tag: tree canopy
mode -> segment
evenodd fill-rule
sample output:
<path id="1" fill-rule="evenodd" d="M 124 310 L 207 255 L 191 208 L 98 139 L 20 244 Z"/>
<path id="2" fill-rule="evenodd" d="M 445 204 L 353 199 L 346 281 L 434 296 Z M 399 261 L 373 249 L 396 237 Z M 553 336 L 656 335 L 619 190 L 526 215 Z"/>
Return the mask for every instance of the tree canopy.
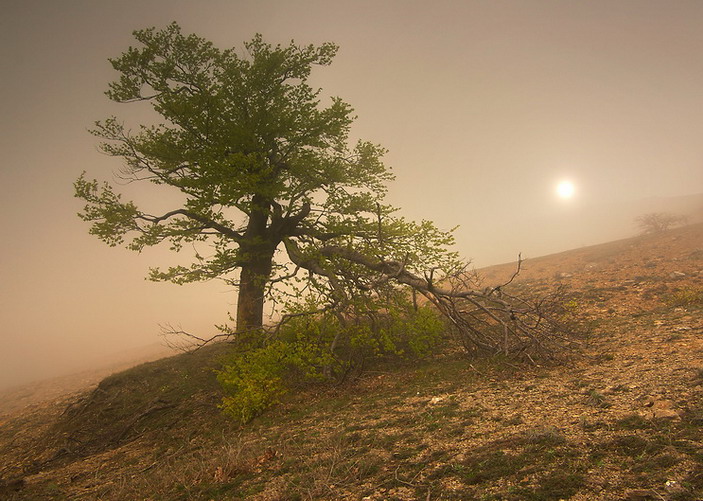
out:
<path id="1" fill-rule="evenodd" d="M 101 139 L 103 152 L 124 160 L 117 177 L 130 182 L 151 183 L 163 190 L 178 190 L 185 202 L 159 214 L 124 200 L 112 186 L 82 175 L 75 183 L 75 195 L 86 202 L 80 217 L 91 223 L 90 232 L 111 246 L 124 245 L 134 251 L 166 242 L 174 251 L 195 247 L 190 264 L 151 270 L 150 279 L 183 283 L 221 278 L 238 287 L 237 332 L 256 330 L 262 326 L 265 299 L 272 298 L 286 310 L 302 297 L 314 297 L 317 307 L 340 309 L 366 307 L 401 283 L 428 288 L 432 278 L 419 279 L 427 270 L 456 265 L 456 255 L 447 250 L 453 238 L 429 222 L 412 223 L 396 215 L 396 209 L 385 203 L 386 185 L 394 176 L 383 162 L 384 148 L 367 140 L 350 144 L 350 128 L 354 119 L 352 107 L 337 96 L 323 100 L 321 90 L 312 88 L 308 81 L 313 67 L 330 65 L 338 49 L 335 44 L 273 46 L 257 35 L 240 49 L 220 49 L 197 35 L 184 35 L 176 22 L 161 30 L 151 28 L 133 32 L 138 43 L 110 62 L 119 75 L 105 94 L 115 102 L 150 106 L 160 117 L 161 123 L 130 128 L 114 116 L 96 123 L 92 133 Z"/>

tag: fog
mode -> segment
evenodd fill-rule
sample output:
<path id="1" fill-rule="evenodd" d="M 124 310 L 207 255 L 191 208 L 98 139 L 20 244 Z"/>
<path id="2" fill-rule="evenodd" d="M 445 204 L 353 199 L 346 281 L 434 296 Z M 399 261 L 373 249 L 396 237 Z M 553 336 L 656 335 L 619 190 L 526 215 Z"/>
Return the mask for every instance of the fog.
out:
<path id="1" fill-rule="evenodd" d="M 696 1 L 436 1 L 102 1 L 4 0 L 0 17 L 0 145 L 2 152 L 0 215 L 0 387 L 81 369 L 122 351 L 159 342 L 159 324 L 170 323 L 201 335 L 212 334 L 234 308 L 236 291 L 219 282 L 181 286 L 144 281 L 149 267 L 178 262 L 165 248 L 139 254 L 106 246 L 88 234 L 88 226 L 75 216 L 82 206 L 73 196 L 72 183 L 85 169 L 90 177 L 111 180 L 120 163 L 98 152 L 95 139 L 86 132 L 93 122 L 113 114 L 137 121 L 144 116 L 131 105 L 111 104 L 103 93 L 115 75 L 107 60 L 133 44 L 132 30 L 177 21 L 186 33 L 195 32 L 223 48 L 239 46 L 259 31 L 270 42 L 319 43 L 332 40 L 342 47 L 332 66 L 315 70 L 314 84 L 352 104 L 358 117 L 352 135 L 385 145 L 397 179 L 390 187 L 389 201 L 411 219 L 430 219 L 446 230 L 457 225 L 457 250 L 479 266 L 514 260 L 519 252 L 531 257 L 635 235 L 634 216 L 655 210 L 699 211 L 703 189 L 703 56 L 703 3 Z M 159 193 L 129 185 L 127 195 L 165 204 Z M 558 199 L 554 189 L 561 179 L 570 179 L 576 188 L 573 198 Z"/>

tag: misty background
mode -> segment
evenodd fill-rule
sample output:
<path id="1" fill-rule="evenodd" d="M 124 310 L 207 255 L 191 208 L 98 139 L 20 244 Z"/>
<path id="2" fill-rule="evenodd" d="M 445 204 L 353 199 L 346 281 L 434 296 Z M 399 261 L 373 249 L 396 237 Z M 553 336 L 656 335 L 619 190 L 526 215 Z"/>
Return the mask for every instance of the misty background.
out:
<path id="1" fill-rule="evenodd" d="M 433 219 L 443 230 L 456 226 L 457 251 L 480 266 L 515 260 L 519 251 L 527 258 L 636 235 L 633 218 L 646 212 L 703 213 L 703 1 L 434 1 L 164 1 L 2 0 L 0 20 L 0 232 L 0 388 L 88 367 L 135 348 L 159 342 L 159 324 L 169 323 L 203 336 L 215 334 L 214 324 L 224 322 L 236 302 L 235 290 L 219 282 L 181 286 L 144 281 L 149 267 L 187 261 L 164 248 L 137 254 L 121 248 L 109 248 L 87 233 L 88 225 L 75 216 L 82 206 L 73 196 L 72 182 L 86 169 L 89 177 L 112 181 L 120 162 L 97 151 L 97 141 L 87 131 L 94 122 L 113 114 L 134 125 L 152 118 L 143 106 L 111 104 L 103 93 L 116 74 L 107 60 L 133 45 L 132 30 L 178 22 L 186 33 L 194 32 L 221 47 L 240 47 L 258 31 L 272 44 L 337 42 L 341 49 L 332 66 L 314 72 L 312 83 L 352 104 L 358 116 L 352 134 L 388 147 L 387 161 L 397 176 L 388 198 L 408 219 Z M 124 187 L 125 198 L 165 205 L 159 191 L 133 185 Z M 574 198 L 566 200 L 555 197 L 556 183 L 568 178 L 577 186 Z"/>

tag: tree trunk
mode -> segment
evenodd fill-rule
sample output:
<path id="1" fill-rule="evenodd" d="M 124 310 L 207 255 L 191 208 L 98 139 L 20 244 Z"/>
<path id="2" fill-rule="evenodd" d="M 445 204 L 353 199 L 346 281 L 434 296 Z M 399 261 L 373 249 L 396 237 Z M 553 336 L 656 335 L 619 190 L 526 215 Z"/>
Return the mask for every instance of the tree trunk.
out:
<path id="1" fill-rule="evenodd" d="M 251 262 L 243 266 L 241 270 L 238 297 L 236 324 L 236 333 L 241 334 L 253 334 L 263 328 L 263 317 L 265 297 L 265 288 L 270 276 L 272 268 L 273 252 L 268 249 L 253 257 Z"/>
<path id="2" fill-rule="evenodd" d="M 251 210 L 245 234 L 245 242 L 240 244 L 241 255 L 245 257 L 245 263 L 241 266 L 236 325 L 236 333 L 243 340 L 251 339 L 262 330 L 266 287 L 271 277 L 274 254 L 282 239 L 281 233 L 282 229 L 280 222 L 273 221 L 270 228 L 268 224 L 271 213 L 272 202 L 261 195 L 254 195 L 251 202 Z"/>

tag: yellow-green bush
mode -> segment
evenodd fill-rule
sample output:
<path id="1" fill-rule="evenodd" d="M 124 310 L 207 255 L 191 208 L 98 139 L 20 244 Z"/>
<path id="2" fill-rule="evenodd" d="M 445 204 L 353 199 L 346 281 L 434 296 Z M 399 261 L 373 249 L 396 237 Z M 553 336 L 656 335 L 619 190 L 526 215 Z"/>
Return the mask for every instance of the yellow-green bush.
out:
<path id="1" fill-rule="evenodd" d="M 218 373 L 218 379 L 226 395 L 221 406 L 225 413 L 244 423 L 276 403 L 295 383 L 343 379 L 359 362 L 381 357 L 416 358 L 426 356 L 438 343 L 444 330 L 443 320 L 436 311 L 428 307 L 413 308 L 405 303 L 386 312 L 340 316 L 330 313 L 297 317 L 284 324 L 271 339 L 255 347 L 233 353 Z"/>

